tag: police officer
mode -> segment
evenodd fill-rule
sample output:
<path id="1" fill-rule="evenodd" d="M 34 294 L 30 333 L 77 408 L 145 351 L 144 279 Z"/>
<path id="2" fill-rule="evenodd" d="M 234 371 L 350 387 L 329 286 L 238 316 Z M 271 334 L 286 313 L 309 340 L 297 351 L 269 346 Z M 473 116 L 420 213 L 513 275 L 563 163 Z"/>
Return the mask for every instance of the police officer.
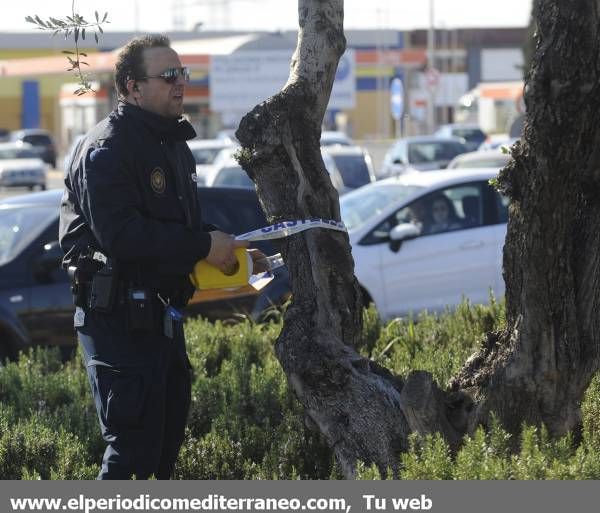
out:
<path id="1" fill-rule="evenodd" d="M 165 36 L 146 36 L 131 40 L 119 54 L 115 72 L 115 83 L 120 99 L 117 109 L 90 131 L 77 147 L 67 169 L 60 216 L 60 242 L 65 254 L 63 264 L 73 276 L 76 308 L 75 324 L 98 414 L 102 435 L 107 445 L 98 479 L 158 478 L 167 479 L 171 476 L 183 438 L 190 401 L 190 367 L 186 352 L 180 313 L 194 291 L 188 276 L 197 261 L 204 259 L 227 273 L 233 271 L 237 262 L 233 249 L 248 245 L 202 222 L 194 184 L 195 161 L 185 141 L 196 136 L 192 126 L 182 118 L 184 90 L 190 75 Z"/>

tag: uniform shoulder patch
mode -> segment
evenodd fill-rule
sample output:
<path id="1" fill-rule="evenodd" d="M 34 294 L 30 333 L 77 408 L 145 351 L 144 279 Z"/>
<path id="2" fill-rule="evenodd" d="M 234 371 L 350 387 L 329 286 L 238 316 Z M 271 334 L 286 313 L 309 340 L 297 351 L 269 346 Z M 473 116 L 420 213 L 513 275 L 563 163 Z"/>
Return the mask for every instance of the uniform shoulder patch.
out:
<path id="1" fill-rule="evenodd" d="M 153 191 L 158 194 L 164 194 L 166 187 L 166 179 L 165 172 L 159 167 L 155 167 L 151 173 L 150 178 L 150 184 Z"/>

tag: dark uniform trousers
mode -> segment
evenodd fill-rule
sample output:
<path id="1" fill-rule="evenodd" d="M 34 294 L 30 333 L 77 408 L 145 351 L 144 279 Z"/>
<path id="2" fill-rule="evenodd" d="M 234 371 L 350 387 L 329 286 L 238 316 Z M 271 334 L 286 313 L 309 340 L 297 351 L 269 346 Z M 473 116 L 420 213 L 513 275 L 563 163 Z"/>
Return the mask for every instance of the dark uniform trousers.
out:
<path id="1" fill-rule="evenodd" d="M 191 394 L 191 369 L 185 350 L 182 323 L 174 323 L 173 338 L 167 338 L 156 330 L 140 333 L 134 332 L 128 341 L 123 339 L 121 330 L 113 331 L 109 322 L 113 320 L 91 311 L 86 317 L 86 327 L 78 329 L 78 336 L 100 423 L 102 435 L 107 445 L 98 479 L 147 479 L 153 475 L 158 479 L 169 479 L 172 475 L 179 450 L 183 441 Z M 113 366 L 99 360 L 90 352 L 104 346 L 125 356 L 118 361 L 132 362 Z M 134 353 L 146 356 L 141 363 L 134 358 Z M 118 347 L 119 343 L 129 347 Z M 127 358 L 128 352 L 133 357 Z"/>

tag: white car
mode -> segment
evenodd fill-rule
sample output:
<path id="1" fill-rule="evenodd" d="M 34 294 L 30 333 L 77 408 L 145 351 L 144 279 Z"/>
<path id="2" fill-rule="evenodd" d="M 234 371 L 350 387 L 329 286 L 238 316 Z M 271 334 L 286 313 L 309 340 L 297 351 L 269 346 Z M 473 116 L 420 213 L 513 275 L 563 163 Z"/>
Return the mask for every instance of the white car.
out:
<path id="1" fill-rule="evenodd" d="M 31 191 L 35 186 L 45 191 L 46 187 L 48 166 L 41 158 L 38 153 L 30 144 L 21 142 L 0 143 L 0 187 L 28 187 Z"/>
<path id="2" fill-rule="evenodd" d="M 504 284 L 502 276 L 502 250 L 506 233 L 508 201 L 487 183 L 498 173 L 495 169 L 457 169 L 451 172 L 441 170 L 424 173 L 411 173 L 369 184 L 340 198 L 342 218 L 348 229 L 355 266 L 355 274 L 368 300 L 372 300 L 382 318 L 388 319 L 422 311 L 438 312 L 457 305 L 466 297 L 474 303 L 488 303 L 490 289 L 497 298 L 504 294 Z"/>
<path id="3" fill-rule="evenodd" d="M 512 157 L 509 153 L 504 153 L 498 149 L 499 150 L 477 151 L 462 154 L 457 156 L 448 164 L 447 169 L 470 168 L 482 168 L 486 167 L 498 169 L 498 170 L 506 166 L 510 161 Z"/>
<path id="4" fill-rule="evenodd" d="M 235 146 L 231 140 L 219 139 L 207 139 L 201 140 L 196 139 L 187 141 L 196 163 L 196 173 L 199 185 L 203 185 L 206 181 L 207 176 L 211 173 L 215 164 L 215 161 L 222 150 L 231 148 Z"/>
<path id="5" fill-rule="evenodd" d="M 209 187 L 245 187 L 254 188 L 254 184 L 247 174 L 233 157 L 231 154 L 227 155 L 224 150 L 224 156 L 220 156 L 217 163 L 210 171 L 206 178 L 205 185 Z M 345 194 L 348 190 L 343 181 L 340 173 L 332 157 L 328 152 L 321 148 L 321 153 L 325 167 L 329 174 L 332 183 L 340 195 Z"/>

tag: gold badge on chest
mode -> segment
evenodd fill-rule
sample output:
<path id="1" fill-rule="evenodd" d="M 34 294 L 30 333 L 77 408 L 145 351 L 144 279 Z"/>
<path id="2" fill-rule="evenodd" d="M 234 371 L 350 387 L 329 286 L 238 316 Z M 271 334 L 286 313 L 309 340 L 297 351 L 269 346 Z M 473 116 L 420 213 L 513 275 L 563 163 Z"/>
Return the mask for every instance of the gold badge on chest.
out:
<path id="1" fill-rule="evenodd" d="M 159 167 L 155 167 L 150 176 L 150 180 L 152 189 L 155 193 L 159 194 L 163 194 L 165 192 L 166 184 L 166 179 L 164 171 Z"/>

